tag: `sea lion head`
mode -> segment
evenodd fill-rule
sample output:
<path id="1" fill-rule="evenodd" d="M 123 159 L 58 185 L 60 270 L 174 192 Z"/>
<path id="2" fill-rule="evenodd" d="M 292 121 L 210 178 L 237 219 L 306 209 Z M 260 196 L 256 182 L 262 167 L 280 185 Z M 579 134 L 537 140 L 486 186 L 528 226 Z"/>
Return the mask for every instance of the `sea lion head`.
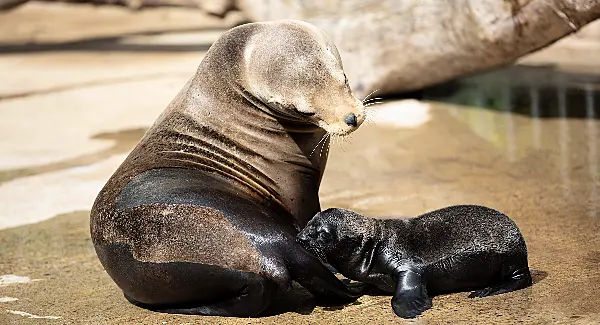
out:
<path id="1" fill-rule="evenodd" d="M 337 48 L 323 31 L 308 23 L 292 20 L 285 20 L 273 22 L 264 22 L 249 38 L 244 46 L 242 74 L 246 82 L 244 86 L 248 92 L 289 122 L 310 123 L 316 125 L 332 135 L 346 135 L 357 129 L 365 119 L 365 108 L 362 102 L 353 95 L 343 69 L 342 62 Z"/>
<path id="2" fill-rule="evenodd" d="M 320 259 L 329 263 L 339 270 L 345 269 L 346 264 L 354 260 L 353 256 L 364 244 L 368 240 L 373 239 L 375 228 L 375 219 L 366 217 L 352 211 L 339 208 L 331 208 L 318 213 L 311 219 L 307 225 L 296 237 L 298 241 L 308 250 Z"/>

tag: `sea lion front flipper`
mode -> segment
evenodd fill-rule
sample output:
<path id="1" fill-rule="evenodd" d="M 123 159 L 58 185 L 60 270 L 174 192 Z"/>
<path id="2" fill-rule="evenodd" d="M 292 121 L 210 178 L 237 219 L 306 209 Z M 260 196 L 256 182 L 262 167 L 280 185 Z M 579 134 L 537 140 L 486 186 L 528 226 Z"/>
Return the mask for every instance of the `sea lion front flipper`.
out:
<path id="1" fill-rule="evenodd" d="M 432 301 L 427 294 L 426 287 L 420 274 L 412 270 L 406 270 L 398 272 L 396 291 L 391 301 L 392 308 L 397 316 L 404 318 L 413 318 L 419 315 L 424 311 L 432 307 Z"/>
<path id="2" fill-rule="evenodd" d="M 502 282 L 495 285 L 478 290 L 472 292 L 469 296 L 469 298 L 480 298 L 509 292 L 525 288 L 532 284 L 532 280 L 531 275 L 529 270 L 526 266 L 525 268 L 519 268 L 510 273 L 508 279 Z"/>
<path id="3" fill-rule="evenodd" d="M 316 298 L 325 302 L 342 303 L 350 302 L 361 296 L 366 288 L 366 286 L 361 284 L 348 286 L 341 281 L 323 265 L 320 260 L 315 257 L 298 244 L 291 247 L 285 256 L 290 274 L 293 280 L 297 282 L 313 294 Z"/>

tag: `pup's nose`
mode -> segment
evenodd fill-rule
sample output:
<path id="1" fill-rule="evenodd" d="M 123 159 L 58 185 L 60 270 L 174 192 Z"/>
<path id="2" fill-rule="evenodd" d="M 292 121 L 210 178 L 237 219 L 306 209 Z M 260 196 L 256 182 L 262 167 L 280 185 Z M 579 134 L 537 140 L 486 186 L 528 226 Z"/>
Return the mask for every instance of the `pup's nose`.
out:
<path id="1" fill-rule="evenodd" d="M 357 119 L 355 114 L 354 113 L 350 113 L 345 117 L 344 121 L 347 125 L 355 127 L 357 126 Z"/>
<path id="2" fill-rule="evenodd" d="M 301 232 L 296 236 L 296 240 L 301 244 L 303 244 L 307 243 L 309 239 L 307 235 Z"/>

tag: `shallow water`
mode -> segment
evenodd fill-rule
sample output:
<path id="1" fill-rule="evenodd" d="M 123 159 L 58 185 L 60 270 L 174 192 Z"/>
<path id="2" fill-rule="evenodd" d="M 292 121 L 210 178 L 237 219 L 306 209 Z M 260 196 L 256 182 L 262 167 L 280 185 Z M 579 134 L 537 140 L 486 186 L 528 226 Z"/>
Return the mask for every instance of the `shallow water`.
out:
<path id="1" fill-rule="evenodd" d="M 551 66 L 528 66 L 517 65 L 470 77 L 464 78 L 423 91 L 423 97 L 427 99 L 475 107 L 526 115 L 535 118 L 575 118 L 596 119 L 600 118 L 600 75 L 566 71 L 557 69 Z"/>

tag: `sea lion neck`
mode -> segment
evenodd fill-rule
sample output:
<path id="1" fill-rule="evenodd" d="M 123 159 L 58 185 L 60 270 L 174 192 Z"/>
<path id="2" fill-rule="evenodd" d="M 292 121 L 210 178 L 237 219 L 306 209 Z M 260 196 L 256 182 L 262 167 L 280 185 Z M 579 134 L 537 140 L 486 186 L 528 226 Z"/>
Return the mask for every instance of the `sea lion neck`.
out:
<path id="1" fill-rule="evenodd" d="M 274 109 L 250 91 L 248 73 L 266 66 L 247 66 L 243 57 L 247 48 L 260 45 L 252 44 L 251 38 L 260 34 L 261 24 L 235 28 L 221 37 L 209 50 L 194 75 L 153 126 L 138 146 L 134 156 L 147 155 L 155 168 L 175 166 L 210 171 L 239 183 L 253 192 L 255 196 L 274 203 L 293 216 L 293 226 L 299 231 L 320 209 L 318 191 L 327 159 L 329 143 L 324 130 L 313 124 L 301 122 L 291 116 L 293 112 L 286 114 Z M 153 148 L 165 148 L 148 153 L 147 143 L 152 143 Z"/>
<path id="2" fill-rule="evenodd" d="M 228 86 L 241 97 L 245 99 L 252 106 L 256 109 L 261 111 L 268 116 L 278 120 L 278 121 L 288 133 L 313 133 L 323 131 L 320 127 L 309 121 L 306 121 L 300 113 L 296 112 L 294 108 L 289 107 L 285 108 L 277 109 L 266 103 L 255 96 L 243 85 L 237 82 L 232 82 L 228 82 Z"/>
<path id="3" fill-rule="evenodd" d="M 185 146 L 180 146 L 176 159 L 185 161 L 190 167 L 197 168 L 209 167 L 224 176 L 243 183 L 264 197 L 276 203 L 289 212 L 294 218 L 295 227 L 300 230 L 319 209 L 318 190 L 326 163 L 328 141 L 321 141 L 325 135 L 325 131 L 315 126 L 294 123 L 276 116 L 261 102 L 237 86 L 235 80 L 220 77 L 201 66 L 197 74 L 180 94 L 185 97 L 179 104 L 170 108 L 155 127 L 162 130 L 161 124 L 169 125 L 170 134 L 161 140 L 168 141 L 167 147 L 174 148 L 177 144 L 185 142 Z"/>

